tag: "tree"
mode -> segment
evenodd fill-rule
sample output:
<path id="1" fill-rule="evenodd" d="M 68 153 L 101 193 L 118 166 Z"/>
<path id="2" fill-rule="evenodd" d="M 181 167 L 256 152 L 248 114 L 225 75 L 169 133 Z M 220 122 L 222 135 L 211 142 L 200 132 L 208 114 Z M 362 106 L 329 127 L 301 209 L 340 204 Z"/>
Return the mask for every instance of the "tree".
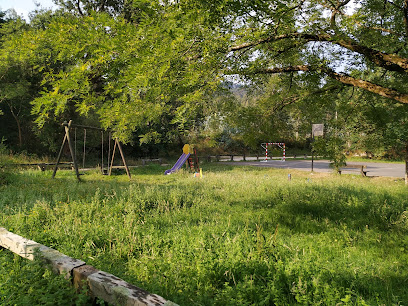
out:
<path id="1" fill-rule="evenodd" d="M 124 0 L 54 0 L 54 3 L 61 7 L 64 10 L 68 12 L 73 14 L 77 14 L 81 16 L 88 15 L 93 12 L 102 12 L 109 13 L 112 15 L 117 15 L 121 13 L 123 9 L 125 2 Z"/>
<path id="2" fill-rule="evenodd" d="M 8 111 L 16 123 L 18 138 L 18 145 L 21 149 L 23 145 L 23 128 L 25 119 L 29 118 L 31 109 L 30 102 L 32 99 L 32 92 L 31 83 L 35 80 L 28 66 L 20 65 L 10 58 L 4 58 L 4 60 L 0 66 L 0 104 L 5 105 Z M 22 32 L 27 29 L 27 25 L 24 20 L 17 16 L 15 12 L 11 12 L 9 15 L 2 14 L 3 17 L 0 23 L 0 36 L 3 42 L 10 36 Z"/>
<path id="3" fill-rule="evenodd" d="M 219 34 L 230 37 L 225 59 L 224 73 L 228 75 L 239 75 L 252 84 L 260 82 L 265 84 L 267 78 L 261 77 L 276 74 L 296 74 L 315 81 L 314 91 L 323 91 L 345 86 L 350 86 L 358 90 L 362 90 L 387 100 L 378 100 L 389 108 L 387 112 L 395 113 L 392 118 L 382 131 L 395 145 L 402 140 L 401 147 L 405 137 L 396 122 L 405 127 L 405 121 L 401 104 L 408 104 L 408 90 L 406 85 L 408 80 L 408 51 L 407 47 L 408 27 L 408 2 L 404 0 L 390 1 L 371 0 L 352 2 L 348 0 L 340 1 L 315 0 L 309 1 L 290 1 L 278 2 L 262 0 L 258 1 L 221 0 L 215 1 L 199 1 L 192 0 L 183 2 L 186 9 L 211 10 L 210 22 Z M 311 100 L 299 93 L 297 100 L 297 104 Z M 377 118 L 377 124 L 371 122 L 372 128 L 382 123 L 381 119 Z M 360 115 L 370 112 L 363 106 L 364 111 Z M 349 103 L 343 99 L 341 103 Z M 400 153 L 406 149 L 399 149 Z"/>
<path id="4" fill-rule="evenodd" d="M 398 103 L 390 105 L 383 99 L 366 92 L 356 93 L 356 96 L 352 99 L 354 109 L 358 107 L 359 111 L 354 111 L 355 117 L 354 133 L 356 141 L 357 148 L 364 149 L 368 151 L 372 151 L 376 150 L 377 154 L 386 155 L 386 157 L 396 159 L 401 159 L 405 161 L 405 183 L 408 184 L 408 104 Z"/>
<path id="5" fill-rule="evenodd" d="M 137 24 L 142 23 L 146 16 L 148 16 L 155 12 L 153 8 L 158 2 L 154 0 L 140 0 L 136 1 L 130 0 L 54 0 L 54 3 L 60 6 L 62 10 L 71 14 L 79 16 L 89 16 L 95 13 L 106 13 L 113 17 L 121 17 L 130 22 Z M 166 3 L 164 0 L 163 4 Z"/>
<path id="6" fill-rule="evenodd" d="M 39 12 L 26 31 L 8 36 L 4 43 L 1 58 L 5 72 L 14 60 L 20 66 L 28 67 L 40 77 L 41 87 L 32 103 L 37 122 L 41 126 L 53 119 L 61 119 L 75 112 L 83 117 L 98 117 L 103 127 L 112 128 L 123 141 L 131 141 L 135 130 L 142 142 L 182 141 L 194 127 L 202 125 L 205 120 L 205 112 L 212 109 L 210 95 L 230 74 L 239 74 L 249 85 L 266 84 L 271 88 L 265 90 L 264 97 L 255 107 L 240 108 L 240 117 L 252 122 L 254 117 L 259 118 L 252 130 L 246 125 L 236 126 L 252 144 L 257 141 L 249 136 L 262 125 L 284 137 L 285 131 L 278 131 L 284 121 L 288 130 L 294 127 L 305 129 L 305 124 L 296 118 L 296 107 L 309 110 L 306 103 L 317 103 L 315 97 L 320 97 L 347 86 L 363 89 L 399 103 L 407 103 L 406 84 L 407 56 L 406 45 L 407 25 L 406 2 L 382 2 L 369 0 L 352 9 L 349 1 L 333 2 L 323 0 L 274 2 L 263 0 L 255 1 L 222 0 L 148 1 L 55 0 L 63 7 L 58 12 L 46 15 Z M 269 76 L 279 74 L 280 78 L 271 81 Z M 315 116 L 311 110 L 308 115 Z"/>
<path id="7" fill-rule="evenodd" d="M 228 73 L 237 73 L 251 78 L 257 74 L 272 74 L 298 71 L 308 74 L 320 74 L 323 84 L 330 78 L 344 84 L 360 88 L 402 103 L 408 103 L 408 96 L 405 86 L 408 69 L 408 56 L 406 46 L 406 38 L 408 34 L 407 1 L 380 1 L 376 0 L 360 1 L 353 8 L 350 1 L 324 1 L 326 0 L 273 2 L 264 0 L 257 1 L 220 0 L 218 1 L 187 1 L 189 8 L 196 6 L 198 10 L 208 9 L 212 11 L 213 20 L 218 23 L 218 32 L 232 34 L 229 50 L 233 55 L 229 54 Z M 380 69 L 387 77 L 379 77 L 369 80 L 365 77 Z M 388 77 L 401 79 L 399 84 L 388 82 Z"/>
<path id="8" fill-rule="evenodd" d="M 204 98 L 206 93 L 215 89 L 220 80 L 217 74 L 219 64 L 213 42 L 207 39 L 209 30 L 193 23 L 192 19 L 197 17 L 186 14 L 175 6 L 152 2 L 143 17 L 136 25 L 120 16 L 113 17 L 104 12 L 90 12 L 86 15 L 80 16 L 60 12 L 50 17 L 38 27 L 35 23 L 26 31 L 8 37 L 4 45 L 2 55 L 4 59 L 11 58 L 21 64 L 26 64 L 41 75 L 42 90 L 32 102 L 38 125 L 43 126 L 53 118 L 65 118 L 73 109 L 83 117 L 98 116 L 102 127 L 114 129 L 116 137 L 126 142 L 132 140 L 133 132 L 137 132 L 142 142 L 177 140 L 181 142 L 191 128 L 204 120 L 205 110 L 211 101 Z M 5 70 L 11 62 L 4 61 Z"/>
<path id="9" fill-rule="evenodd" d="M 0 26 L 6 22 L 5 16 L 6 14 L 6 12 L 0 11 Z M 0 115 L 3 115 L 3 111 L 1 109 L 0 111 Z"/>

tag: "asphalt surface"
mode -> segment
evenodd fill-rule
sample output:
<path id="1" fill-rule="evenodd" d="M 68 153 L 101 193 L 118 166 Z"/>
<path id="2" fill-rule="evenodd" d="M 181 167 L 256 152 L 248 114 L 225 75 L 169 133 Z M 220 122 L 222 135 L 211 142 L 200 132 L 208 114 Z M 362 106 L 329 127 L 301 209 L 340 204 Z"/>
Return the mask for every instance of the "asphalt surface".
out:
<path id="1" fill-rule="evenodd" d="M 405 178 L 405 164 L 389 163 L 360 162 L 359 162 L 348 162 L 347 165 L 366 165 L 367 176 L 381 176 L 388 177 Z M 226 163 L 236 165 L 254 166 L 261 167 L 270 167 L 288 169 L 293 169 L 305 171 L 311 171 L 311 160 L 287 160 L 284 162 L 280 160 L 270 160 L 266 161 L 248 161 L 224 162 Z M 329 167 L 330 162 L 327 160 L 318 160 L 313 162 L 313 167 L 315 172 L 331 172 L 334 170 Z M 342 173 L 347 174 L 359 174 L 359 169 L 354 169 L 352 170 L 342 170 Z"/>

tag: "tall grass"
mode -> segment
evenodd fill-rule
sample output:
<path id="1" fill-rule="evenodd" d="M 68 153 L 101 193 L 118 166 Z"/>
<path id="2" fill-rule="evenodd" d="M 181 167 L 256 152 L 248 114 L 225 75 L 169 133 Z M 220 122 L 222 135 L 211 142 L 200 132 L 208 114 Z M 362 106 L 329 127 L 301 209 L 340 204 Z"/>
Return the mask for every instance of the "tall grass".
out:
<path id="1" fill-rule="evenodd" d="M 77 294 L 75 290 L 63 276 L 53 274 L 50 269 L 44 269 L 39 261 L 31 262 L 4 250 L 0 250 L 0 305 L 88 305 L 93 301 L 83 292 Z"/>
<path id="2" fill-rule="evenodd" d="M 161 166 L 140 167 L 132 171 L 133 179 L 130 183 L 125 175 L 103 177 L 95 172 L 83 175 L 84 183 L 76 183 L 73 173 L 60 171 L 56 180 L 50 180 L 51 172 L 23 171 L 6 186 L 0 187 L 0 224 L 11 231 L 50 246 L 182 305 L 284 305 L 293 304 L 356 305 L 398 304 L 408 300 L 406 281 L 408 277 L 408 209 L 407 190 L 402 180 L 361 178 L 353 175 L 340 176 L 291 171 L 292 180 L 288 181 L 288 170 L 264 169 L 214 165 L 206 165 L 202 180 L 184 172 L 164 177 Z"/>

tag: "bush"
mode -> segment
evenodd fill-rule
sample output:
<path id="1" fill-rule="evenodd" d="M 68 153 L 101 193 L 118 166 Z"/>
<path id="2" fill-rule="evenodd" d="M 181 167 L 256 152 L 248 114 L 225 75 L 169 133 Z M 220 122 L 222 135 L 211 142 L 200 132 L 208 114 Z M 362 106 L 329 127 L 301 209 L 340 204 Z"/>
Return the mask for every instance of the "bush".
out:
<path id="1" fill-rule="evenodd" d="M 10 177 L 11 175 L 9 170 L 6 170 L 6 164 L 8 164 L 9 160 L 7 153 L 7 148 L 5 144 L 4 145 L 5 140 L 3 137 L 0 143 L 0 186 L 5 185 L 10 181 Z"/>

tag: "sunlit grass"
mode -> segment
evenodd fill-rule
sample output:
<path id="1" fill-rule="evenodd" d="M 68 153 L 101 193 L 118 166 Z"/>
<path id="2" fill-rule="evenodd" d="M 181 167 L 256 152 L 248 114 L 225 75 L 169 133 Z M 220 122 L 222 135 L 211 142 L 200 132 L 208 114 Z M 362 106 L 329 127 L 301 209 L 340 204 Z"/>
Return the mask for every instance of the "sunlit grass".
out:
<path id="1" fill-rule="evenodd" d="M 356 162 L 360 162 L 365 163 L 363 162 L 378 163 L 389 163 L 402 164 L 405 162 L 401 160 L 377 159 L 372 159 L 365 157 L 349 156 L 348 158 L 347 156 L 347 161 Z"/>
<path id="2" fill-rule="evenodd" d="M 131 182 L 125 174 L 102 176 L 97 171 L 84 173 L 82 183 L 78 183 L 72 171 L 59 171 L 56 180 L 50 179 L 51 171 L 24 171 L 13 177 L 13 181 L 0 189 L 0 224 L 9 230 L 57 249 L 70 256 L 77 258 L 182 305 L 299 304 L 393 304 L 408 300 L 408 289 L 405 283 L 408 276 L 407 257 L 408 208 L 407 191 L 402 180 L 383 178 L 364 178 L 353 175 L 340 176 L 329 174 L 282 170 L 208 164 L 203 166 L 204 177 L 200 179 L 185 171 L 166 176 L 162 174 L 166 168 L 155 165 L 133 169 Z"/>

